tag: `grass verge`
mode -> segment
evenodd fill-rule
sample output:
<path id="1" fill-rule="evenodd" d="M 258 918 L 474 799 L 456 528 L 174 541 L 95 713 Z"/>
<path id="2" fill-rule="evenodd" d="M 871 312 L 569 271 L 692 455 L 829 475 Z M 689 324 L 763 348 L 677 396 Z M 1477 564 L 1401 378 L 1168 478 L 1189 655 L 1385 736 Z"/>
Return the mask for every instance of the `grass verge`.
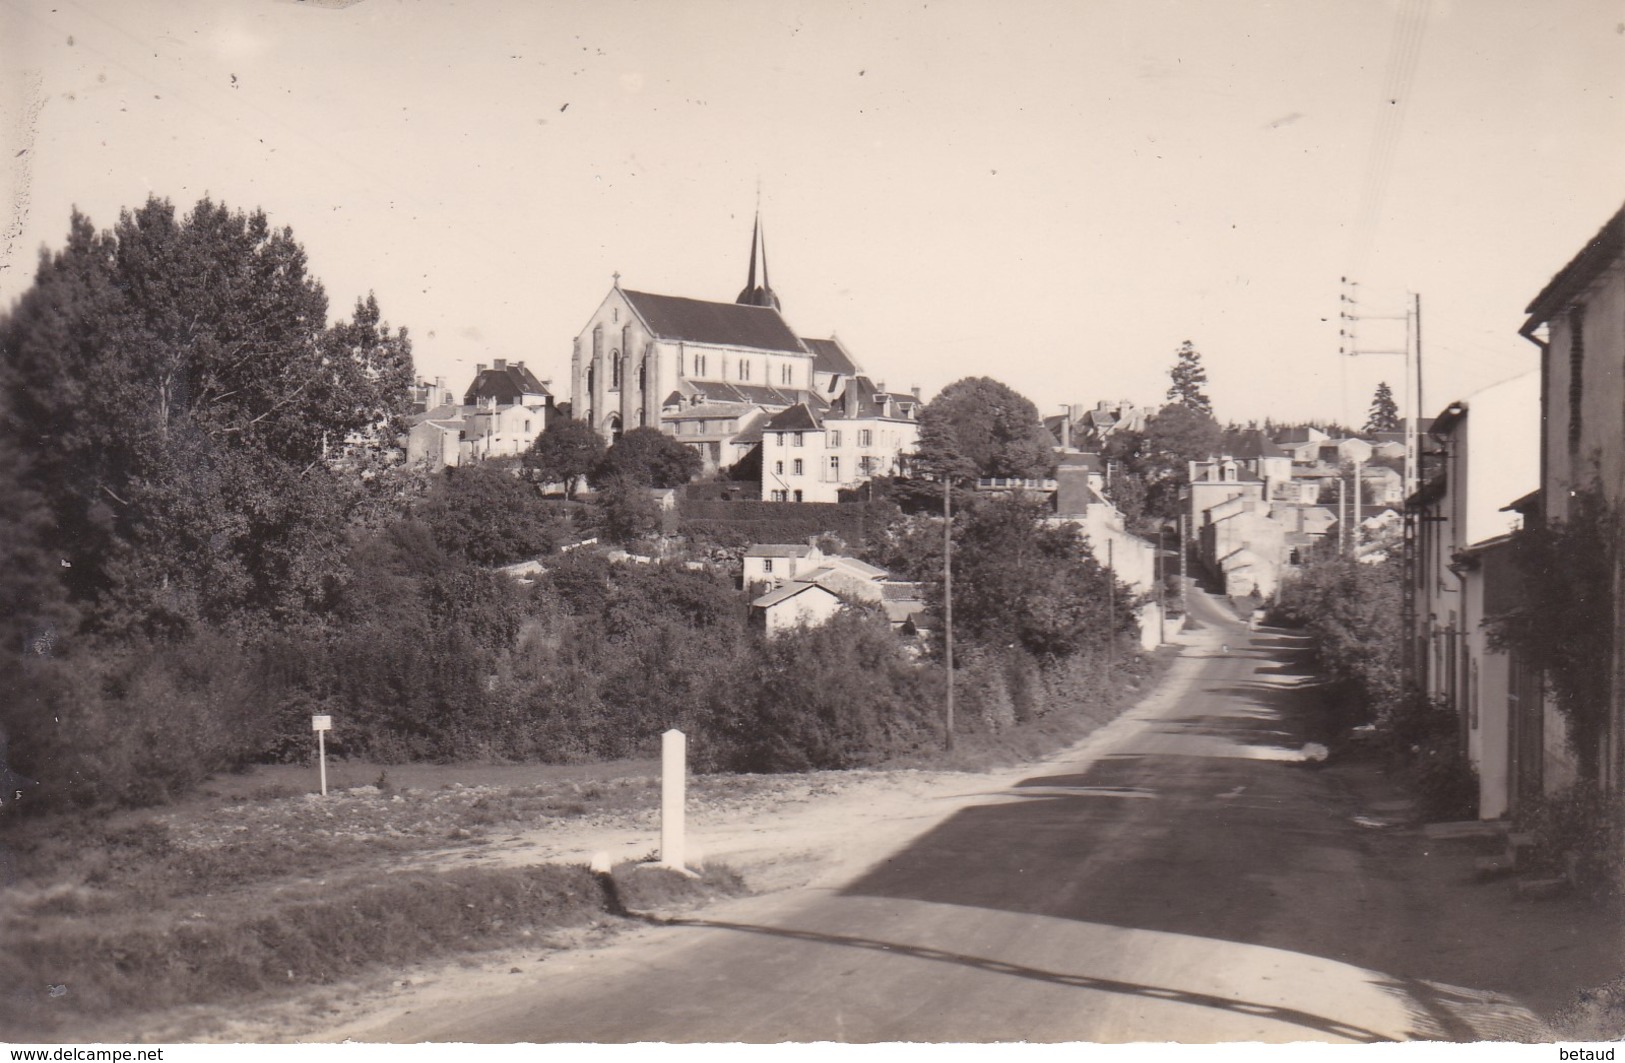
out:
<path id="1" fill-rule="evenodd" d="M 697 879 L 661 869 L 622 866 L 607 880 L 580 866 L 537 865 L 514 868 L 473 867 L 446 871 L 354 876 L 344 880 L 305 884 L 249 906 L 223 898 L 187 914 L 123 912 L 115 919 L 90 920 L 62 915 L 7 920 L 0 946 L 9 959 L 0 974 L 0 1025 L 9 1036 L 60 1037 L 76 1020 L 220 1001 L 338 981 L 381 965 L 400 965 L 443 956 L 522 945 L 546 930 L 583 925 L 630 910 L 683 907 L 744 891 L 740 877 L 725 867 L 712 867 Z"/>

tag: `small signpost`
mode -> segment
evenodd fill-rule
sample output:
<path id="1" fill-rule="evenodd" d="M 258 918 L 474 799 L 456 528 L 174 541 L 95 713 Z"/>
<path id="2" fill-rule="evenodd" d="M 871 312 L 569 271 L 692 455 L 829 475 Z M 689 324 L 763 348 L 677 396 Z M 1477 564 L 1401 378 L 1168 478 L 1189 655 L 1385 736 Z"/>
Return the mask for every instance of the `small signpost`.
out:
<path id="1" fill-rule="evenodd" d="M 312 728 L 318 738 L 318 759 L 319 763 L 321 795 L 325 797 L 327 793 L 327 782 L 325 764 L 325 733 L 332 728 L 332 715 L 321 714 L 312 716 Z"/>

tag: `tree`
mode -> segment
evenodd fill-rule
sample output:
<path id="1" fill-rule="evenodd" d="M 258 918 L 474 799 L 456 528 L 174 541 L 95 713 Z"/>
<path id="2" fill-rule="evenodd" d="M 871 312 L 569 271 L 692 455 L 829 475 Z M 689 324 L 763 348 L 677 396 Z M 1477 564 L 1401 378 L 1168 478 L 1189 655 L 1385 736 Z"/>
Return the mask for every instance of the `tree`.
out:
<path id="1" fill-rule="evenodd" d="M 348 489 L 328 464 L 349 442 L 380 434 L 407 409 L 411 349 L 405 333 L 380 328 L 374 300 L 358 304 L 356 321 L 326 328 L 327 296 L 305 269 L 305 254 L 288 229 L 273 230 L 263 212 L 245 214 L 205 199 L 182 218 L 167 201 L 151 198 L 108 231 L 96 232 L 88 218 L 75 211 L 64 249 L 43 255 L 34 283 L 0 324 L 0 340 L 18 396 L 7 427 L 37 455 L 25 482 L 46 502 L 67 588 L 86 625 L 109 632 L 177 633 L 200 621 L 239 627 L 282 623 L 323 605 L 340 566 Z"/>
<path id="2" fill-rule="evenodd" d="M 1075 526 L 1050 527 L 1043 522 L 1043 504 L 1019 497 L 989 502 L 965 517 L 954 535 L 954 613 L 956 624 L 970 642 L 998 650 L 1014 644 L 1039 659 L 1061 658 L 1105 643 L 1133 630 L 1131 590 L 1118 586 L 1116 616 L 1108 612 L 1108 575 L 1089 553 Z"/>
<path id="3" fill-rule="evenodd" d="M 1398 431 L 1401 425 L 1401 417 L 1390 386 L 1385 381 L 1378 383 L 1370 408 L 1364 431 L 1368 433 Z"/>
<path id="4" fill-rule="evenodd" d="M 479 565 L 501 565 L 552 553 L 570 534 L 569 520 L 553 513 L 535 485 L 517 477 L 511 469 L 494 461 L 447 468 L 442 479 L 421 506 L 422 519 L 428 524 L 441 551 Z"/>
<path id="5" fill-rule="evenodd" d="M 1178 517 L 1180 511 L 1179 488 L 1189 481 L 1189 462 L 1210 459 L 1220 446 L 1223 431 L 1210 415 L 1181 404 L 1168 404 L 1150 418 L 1143 432 L 1116 432 L 1109 438 L 1104 456 L 1116 468 L 1107 492 L 1115 501 L 1122 498 L 1126 516 L 1137 507 L 1143 532 L 1146 518 L 1154 523 Z"/>
<path id="6" fill-rule="evenodd" d="M 543 482 L 563 482 L 567 498 L 573 498 L 579 478 L 590 474 L 604 458 L 606 449 L 601 436 L 588 422 L 559 417 L 548 425 L 523 456 L 524 468 Z"/>
<path id="7" fill-rule="evenodd" d="M 1171 385 L 1166 394 L 1168 399 L 1195 412 L 1211 416 L 1212 405 L 1204 390 L 1207 383 L 1207 375 L 1201 363 L 1201 355 L 1187 339 L 1178 349 L 1176 362 L 1169 370 Z"/>
<path id="8" fill-rule="evenodd" d="M 970 377 L 951 383 L 921 410 L 917 463 L 921 469 L 934 475 L 1028 478 L 1042 477 L 1054 466 L 1053 439 L 1043 426 L 1033 403 L 1006 385 L 987 377 Z"/>
<path id="9" fill-rule="evenodd" d="M 595 485 L 604 486 L 615 480 L 646 487 L 671 488 L 688 483 L 702 469 L 702 459 L 696 451 L 655 428 L 641 427 L 625 432 L 598 464 L 592 475 Z"/>
<path id="10" fill-rule="evenodd" d="M 645 486 L 623 477 L 613 477 L 603 484 L 598 494 L 596 505 L 602 534 L 611 541 L 626 544 L 658 533 L 660 529 L 660 508 Z"/>

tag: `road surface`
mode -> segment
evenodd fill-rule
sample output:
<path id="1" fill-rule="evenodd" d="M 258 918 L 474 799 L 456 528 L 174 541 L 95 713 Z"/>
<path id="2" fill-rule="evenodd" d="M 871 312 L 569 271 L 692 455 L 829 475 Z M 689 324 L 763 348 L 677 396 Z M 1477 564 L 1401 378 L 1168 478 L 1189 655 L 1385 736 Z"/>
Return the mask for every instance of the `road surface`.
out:
<path id="1" fill-rule="evenodd" d="M 1318 762 L 1325 724 L 1301 664 L 1302 641 L 1275 631 L 1252 632 L 1199 595 L 1192 610 L 1202 625 L 1157 692 L 1066 758 L 1012 787 L 981 796 L 838 889 L 792 891 L 717 905 L 699 916 L 660 925 L 626 948 L 559 956 L 505 994 L 390 1018 L 348 1036 L 376 1041 L 577 1042 L 988 1041 L 1367 1042 L 1420 1038 L 1458 1040 L 1527 1033 L 1533 1020 L 1508 1000 L 1389 972 L 1390 963 L 1423 947 L 1409 883 L 1373 848 L 1370 810 Z"/>

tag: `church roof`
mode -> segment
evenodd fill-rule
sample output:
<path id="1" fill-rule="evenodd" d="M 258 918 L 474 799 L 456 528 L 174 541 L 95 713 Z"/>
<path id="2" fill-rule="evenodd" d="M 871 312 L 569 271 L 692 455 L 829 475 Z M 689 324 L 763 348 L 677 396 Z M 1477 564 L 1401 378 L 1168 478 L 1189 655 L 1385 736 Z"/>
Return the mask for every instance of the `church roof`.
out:
<path id="1" fill-rule="evenodd" d="M 657 338 L 725 346 L 805 354 L 809 353 L 775 308 L 716 302 L 624 290 L 624 295 Z"/>
<path id="2" fill-rule="evenodd" d="M 815 356 L 814 371 L 835 374 L 854 375 L 859 372 L 858 367 L 836 338 L 820 339 L 803 337 L 801 341 Z"/>

